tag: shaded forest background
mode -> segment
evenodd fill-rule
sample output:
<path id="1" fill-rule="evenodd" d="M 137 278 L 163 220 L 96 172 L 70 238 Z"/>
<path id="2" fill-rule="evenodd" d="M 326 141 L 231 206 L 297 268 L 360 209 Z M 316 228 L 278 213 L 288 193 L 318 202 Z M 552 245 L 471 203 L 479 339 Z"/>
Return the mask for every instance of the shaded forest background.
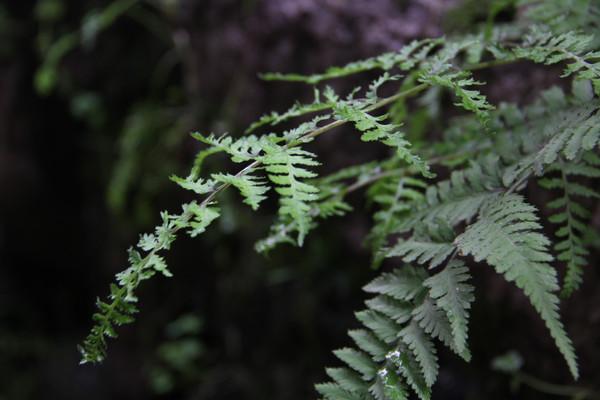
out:
<path id="1" fill-rule="evenodd" d="M 113 276 L 126 265 L 126 248 L 158 222 L 160 209 L 177 209 L 188 196 L 167 179 L 173 172 L 184 176 L 200 145 L 188 136 L 191 131 L 240 134 L 248 124 L 269 110 L 284 110 L 296 100 L 311 101 L 311 89 L 296 84 L 262 82 L 256 75 L 269 71 L 309 73 L 399 48 L 410 40 L 469 29 L 486 19 L 486 2 L 383 0 L 168 0 L 142 1 L 116 0 L 123 12 L 113 16 L 100 13 L 108 2 L 89 0 L 3 0 L 0 7 L 0 399 L 315 399 L 313 384 L 325 379 L 324 366 L 336 363 L 330 351 L 349 343 L 345 331 L 356 326 L 353 315 L 365 299 L 360 288 L 377 274 L 370 267 L 370 255 L 362 243 L 370 226 L 368 206 L 357 193 L 351 200 L 358 211 L 345 218 L 327 221 L 308 239 L 304 248 L 283 247 L 264 257 L 255 253 L 252 244 L 266 234 L 277 204 L 273 202 L 254 214 L 241 205 L 236 193 L 223 195 L 224 218 L 199 240 L 181 238 L 167 258 L 176 277 L 151 281 L 140 291 L 141 312 L 136 323 L 121 330 L 120 339 L 111 343 L 108 360 L 100 366 L 79 366 L 78 344 L 89 329 L 96 296 L 104 296 Z M 473 360 L 469 365 L 442 351 L 440 378 L 433 392 L 440 399 L 548 398 L 527 387 L 511 391 L 510 378 L 490 369 L 491 359 L 513 348 L 523 355 L 527 372 L 556 383 L 571 384 L 565 365 L 527 300 L 490 270 L 474 270 L 477 291 L 470 332 Z M 593 388 L 600 379 L 600 299 L 597 269 L 587 269 L 583 289 L 562 305 L 562 315 L 579 353 L 583 386 Z M 493 83 L 484 90 L 493 103 L 503 100 L 528 103 L 539 91 L 557 83 L 559 69 L 535 68 L 527 64 L 494 68 L 478 78 Z M 322 173 L 382 156 L 379 149 L 364 148 L 350 130 L 343 129 L 313 144 L 325 163 Z M 64 37 L 65 52 L 55 61 L 56 45 Z M 341 90 L 360 82 L 333 82 Z M 438 130 L 442 122 L 431 121 L 427 129 Z M 600 212 L 595 210 L 594 225 L 600 226 Z M 506 12 L 499 19 L 515 18 L 514 12 Z M 453 115 L 450 106 L 442 114 Z"/>

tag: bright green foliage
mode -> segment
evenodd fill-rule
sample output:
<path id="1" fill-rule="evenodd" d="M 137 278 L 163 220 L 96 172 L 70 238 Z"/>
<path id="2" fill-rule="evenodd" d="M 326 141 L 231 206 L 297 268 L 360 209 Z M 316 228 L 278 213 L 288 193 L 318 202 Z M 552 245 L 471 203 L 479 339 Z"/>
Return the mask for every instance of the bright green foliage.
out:
<path id="1" fill-rule="evenodd" d="M 98 311 L 92 316 L 96 323 L 79 349 L 82 356 L 82 363 L 94 363 L 101 362 L 106 355 L 106 338 L 115 338 L 117 335 L 114 327 L 133 322 L 133 316 L 137 311 L 136 305 L 137 299 L 135 292 L 141 282 L 154 276 L 157 272 L 167 277 L 171 277 L 172 273 L 168 269 L 165 261 L 157 252 L 164 250 L 169 250 L 177 232 L 182 229 L 187 229 L 189 234 L 193 237 L 203 232 L 212 221 L 219 216 L 218 211 L 215 207 L 209 207 L 205 204 L 191 202 L 182 206 L 182 214 L 172 215 L 166 212 L 161 213 L 162 223 L 156 227 L 154 233 L 141 235 L 137 246 L 139 250 L 129 248 L 129 267 L 116 275 L 118 285 L 112 285 L 108 303 L 97 300 Z"/>
<path id="2" fill-rule="evenodd" d="M 184 213 L 192 217 L 188 220 L 175 220 L 175 225 L 178 229 L 182 229 L 188 228 L 188 234 L 193 237 L 205 232 L 206 228 L 220 215 L 217 207 L 208 207 L 204 205 L 200 205 L 195 202 L 191 202 L 184 206 Z"/>
<path id="3" fill-rule="evenodd" d="M 553 223 L 559 224 L 560 228 L 554 233 L 561 239 L 554 246 L 558 259 L 566 263 L 567 268 L 561 295 L 568 297 L 579 287 L 582 281 L 583 267 L 588 264 L 586 258 L 588 254 L 583 237 L 590 229 L 586 222 L 590 218 L 590 213 L 585 206 L 578 202 L 577 198 L 589 198 L 596 199 L 600 198 L 599 192 L 576 181 L 577 177 L 584 178 L 600 178 L 600 159 L 595 153 L 586 153 L 578 163 L 561 161 L 549 167 L 546 172 L 554 176 L 541 179 L 539 183 L 543 187 L 550 190 L 557 189 L 562 191 L 563 195 L 549 203 L 548 207 L 556 211 L 548 220 Z"/>
<path id="4" fill-rule="evenodd" d="M 382 122 L 387 119 L 387 115 L 378 116 L 374 116 L 370 114 L 364 109 L 359 106 L 355 106 L 348 102 L 341 102 L 333 108 L 337 118 L 351 122 L 362 134 L 360 139 L 366 142 L 378 141 L 395 149 L 397 153 L 398 158 L 405 160 L 407 164 L 412 165 L 425 177 L 433 177 L 434 175 L 430 172 L 429 167 L 421 158 L 410 151 L 410 143 L 404 138 L 404 134 L 399 131 L 399 126 L 392 124 L 386 124 Z"/>
<path id="5" fill-rule="evenodd" d="M 250 175 L 237 176 L 228 174 L 213 174 L 212 177 L 215 181 L 232 185 L 238 189 L 243 197 L 246 204 L 250 205 L 253 210 L 257 210 L 260 204 L 266 197 L 264 195 L 269 189 L 260 178 Z"/>
<path id="6" fill-rule="evenodd" d="M 489 116 L 488 111 L 495 109 L 481 93 L 473 89 L 468 89 L 471 87 L 484 84 L 473 79 L 469 71 L 462 70 L 457 70 L 453 67 L 452 62 L 460 52 L 477 47 L 478 41 L 467 37 L 464 41 L 450 42 L 429 61 L 425 63 L 423 71 L 419 74 L 419 80 L 424 83 L 434 86 L 440 86 L 450 89 L 461 101 L 455 104 L 460 106 L 474 113 L 482 123 L 487 124 L 489 120 Z M 474 59 L 478 60 L 479 56 Z"/>
<path id="7" fill-rule="evenodd" d="M 171 180 L 176 183 L 183 188 L 194 192 L 197 194 L 205 194 L 211 192 L 214 188 L 216 182 L 209 180 L 208 181 L 201 178 L 195 179 L 191 176 L 189 176 L 185 179 L 175 176 L 171 176 Z"/>
<path id="8" fill-rule="evenodd" d="M 331 67 L 325 73 L 306 76 L 295 74 L 283 74 L 275 73 L 263 74 L 262 78 L 266 80 L 272 80 L 295 81 L 316 84 L 324 80 L 344 77 L 350 75 L 375 69 L 389 70 L 394 67 L 398 67 L 403 70 L 410 70 L 417 64 L 426 58 L 434 47 L 443 42 L 441 39 L 425 39 L 427 40 L 414 41 L 402 48 L 399 52 L 393 53 L 386 53 L 376 57 L 352 63 L 342 67 Z"/>
<path id="9" fill-rule="evenodd" d="M 578 369 L 572 344 L 565 331 L 558 314 L 558 306 L 559 300 L 555 293 L 558 288 L 556 273 L 549 263 L 554 259 L 547 249 L 550 242 L 544 235 L 538 232 L 542 228 L 535 213 L 536 209 L 518 195 L 507 195 L 494 202 L 482 212 L 478 221 L 467 228 L 467 230 L 456 239 L 456 244 L 461 253 L 472 255 L 476 261 L 484 260 L 491 265 L 509 281 L 514 281 L 524 292 L 544 320 L 559 349 L 563 355 L 574 377 L 578 378 Z"/>
<path id="10" fill-rule="evenodd" d="M 247 204 L 256 210 L 269 192 L 279 195 L 279 209 L 267 237 L 256 244 L 257 251 L 267 252 L 284 243 L 300 246 L 322 219 L 341 216 L 353 210 L 346 197 L 351 193 L 366 188 L 368 206 L 373 207 L 373 226 L 368 238 L 376 268 L 387 258 L 393 266 L 363 288 L 373 296 L 356 316 L 360 326 L 348 332 L 355 346 L 342 348 L 334 353 L 346 366 L 325 370 L 332 381 L 315 386 L 324 399 L 407 399 L 414 394 L 420 399 L 429 399 L 441 366 L 435 345 L 438 341 L 468 362 L 472 356 L 469 347 L 469 316 L 474 297 L 469 266 L 485 262 L 523 291 L 544 321 L 575 379 L 579 375 L 575 352 L 559 316 L 558 277 L 552 265 L 555 258 L 568 264 L 563 292 L 566 296 L 580 285 L 588 251 L 586 238 L 591 236 L 586 202 L 600 197 L 595 189 L 600 173 L 600 159 L 596 153 L 600 142 L 599 59 L 600 42 L 594 34 L 599 18 L 576 7 L 597 12 L 598 7 L 589 0 L 521 0 L 530 6 L 528 13 L 537 25 L 532 30 L 530 21 L 492 27 L 497 10 L 514 6 L 514 1 L 496 2 L 486 30 L 460 37 L 417 40 L 396 51 L 310 76 L 269 74 L 264 77 L 313 84 L 371 70 L 385 71 L 364 89 L 357 88 L 343 98 L 330 87 L 314 88 L 315 98 L 311 104 L 294 104 L 287 112 L 268 114 L 249 127 L 249 132 L 315 113 L 286 131 L 238 137 L 193 134 L 206 147 L 200 151 L 187 178 L 171 178 L 182 187 L 205 198 L 184 205 L 182 214 L 161 213 L 162 221 L 152 234 L 141 235 L 137 248 L 130 251 L 130 265 L 116 277 L 108 302 L 98 302 L 99 312 L 93 316 L 96 323 L 82 347 L 83 362 L 99 362 L 105 357 L 106 338 L 116 336 L 115 327 L 133 321 L 137 288 L 141 282 L 157 274 L 171 276 L 161 252 L 169 249 L 179 229 L 195 237 L 220 215 L 214 198 L 230 185 L 238 189 Z M 573 93 L 566 94 L 556 86 L 541 92 L 528 106 L 502 103 L 494 106 L 474 87 L 484 85 L 473 78 L 477 70 L 525 59 L 543 65 L 565 64 L 563 79 L 573 80 Z M 346 167 L 325 177 L 317 176 L 318 157 L 303 146 L 342 124 L 359 132 L 364 142 L 379 142 L 392 148 L 386 159 Z M 556 244 L 542 234 L 537 209 L 520 193 L 534 176 L 545 176 L 539 183 L 550 199 L 548 222 L 558 224 Z M 234 163 L 246 163 L 237 173 L 215 173 L 202 178 L 201 172 L 210 155 L 221 153 Z M 461 115 L 446 121 L 440 120 L 445 88 L 458 99 Z M 391 97 L 380 97 L 383 85 L 398 88 Z M 444 122 L 443 136 L 425 136 L 430 127 L 435 131 Z M 399 130 L 404 121 L 407 136 Z"/>
<path id="11" fill-rule="evenodd" d="M 457 97 L 461 101 L 455 104 L 461 106 L 467 110 L 473 112 L 479 118 L 482 123 L 487 124 L 489 120 L 489 111 L 495 109 L 479 91 L 468 88 L 484 84 L 475 80 L 471 77 L 470 73 L 465 71 L 455 72 L 446 72 L 445 70 L 444 74 L 437 73 L 425 73 L 420 78 L 421 82 L 433 85 L 438 85 L 450 89 Z"/>
<path id="12" fill-rule="evenodd" d="M 297 240 L 300 246 L 309 229 L 311 220 L 309 203 L 317 200 L 318 188 L 301 180 L 317 177 L 315 173 L 305 167 L 320 165 L 315 159 L 315 155 L 302 149 L 274 146 L 265 149 L 266 153 L 262 160 L 270 180 L 276 185 L 276 190 L 280 197 L 280 215 L 290 217 L 296 222 L 298 234 Z"/>
<path id="13" fill-rule="evenodd" d="M 199 133 L 195 133 L 191 135 L 196 139 L 210 146 L 210 149 L 213 149 L 213 153 L 218 152 L 225 152 L 230 156 L 232 161 L 238 163 L 255 160 L 260 157 L 263 147 L 268 145 L 272 142 L 277 141 L 276 137 L 269 135 L 259 137 L 251 135 L 234 140 L 231 136 L 225 135 L 218 137 L 212 134 L 208 136 L 204 136 Z M 194 167 L 199 168 L 200 164 Z"/>
<path id="14" fill-rule="evenodd" d="M 551 31 L 545 31 L 538 29 L 534 29 L 531 34 L 527 36 L 523 47 L 516 48 L 514 52 L 517 57 L 530 59 L 538 63 L 543 63 L 549 65 L 563 62 L 567 63 L 563 76 L 564 77 L 574 74 L 579 79 L 590 79 L 595 87 L 596 93 L 600 93 L 600 51 L 596 51 L 590 50 L 590 45 L 594 38 L 590 35 L 583 35 L 572 32 L 568 32 L 557 35 Z"/>
<path id="15" fill-rule="evenodd" d="M 274 126 L 290 119 L 302 116 L 306 114 L 313 113 L 329 109 L 333 104 L 329 102 L 322 102 L 320 98 L 320 92 L 315 87 L 315 98 L 313 102 L 309 104 L 304 104 L 296 103 L 286 111 L 283 113 L 278 113 L 274 111 L 269 114 L 263 116 L 257 121 L 251 124 L 248 128 L 245 133 L 250 133 L 263 126 L 268 125 Z"/>

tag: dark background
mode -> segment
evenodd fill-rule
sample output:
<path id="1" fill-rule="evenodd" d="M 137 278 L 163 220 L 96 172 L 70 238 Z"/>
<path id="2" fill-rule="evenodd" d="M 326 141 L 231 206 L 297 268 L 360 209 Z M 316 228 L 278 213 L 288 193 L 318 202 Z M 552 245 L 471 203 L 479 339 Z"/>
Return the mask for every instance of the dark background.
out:
<path id="1" fill-rule="evenodd" d="M 467 29 L 485 19 L 484 2 L 473 1 L 468 8 L 458 8 L 460 1 L 340 0 L 183 0 L 140 2 L 95 35 L 78 44 L 45 71 L 55 78 L 44 82 L 42 72 L 52 43 L 83 26 L 90 29 L 89 14 L 109 4 L 101 1 L 7 0 L 0 1 L 0 399 L 315 399 L 313 384 L 325 379 L 324 366 L 337 364 L 330 351 L 351 343 L 345 332 L 357 325 L 352 316 L 366 298 L 359 288 L 378 274 L 369 267 L 369 251 L 361 244 L 370 226 L 369 212 L 358 193 L 350 199 L 358 212 L 323 224 L 300 249 L 283 246 L 266 257 L 255 253 L 252 244 L 266 234 L 277 204 L 268 202 L 258 213 L 250 212 L 233 192 L 221 196 L 224 217 L 199 239 L 181 237 L 167 257 L 175 278 L 150 280 L 139 291 L 141 311 L 135 323 L 120 330 L 120 338 L 110 343 L 108 360 L 99 366 L 80 365 L 76 346 L 89 331 L 96 296 L 105 297 L 114 275 L 126 265 L 126 248 L 157 223 L 160 209 L 177 210 L 190 196 L 168 181 L 169 174 L 185 175 L 199 146 L 188 134 L 192 130 L 239 133 L 264 112 L 287 109 L 296 99 L 311 100 L 311 89 L 295 84 L 262 82 L 256 74 L 268 71 L 308 73 L 401 47 L 411 39 Z M 469 365 L 444 351 L 440 351 L 441 372 L 433 394 L 439 399 L 549 398 L 527 387 L 512 392 L 509 378 L 489 368 L 492 358 L 514 348 L 524 356 L 526 372 L 559 384 L 572 384 L 563 361 L 525 297 L 487 268 L 473 270 L 477 287 L 470 332 L 473 360 Z M 563 304 L 562 315 L 580 356 L 581 387 L 596 388 L 600 369 L 600 316 L 597 269 L 586 270 L 584 288 Z M 505 100 L 524 102 L 556 81 L 556 71 L 522 65 L 494 69 L 483 78 L 494 83 L 487 92 L 493 103 Z M 379 149 L 364 149 L 349 129 L 320 138 L 313 148 L 325 162 L 323 173 L 381 156 Z M 347 89 L 357 80 L 334 84 Z M 600 225 L 597 209 L 593 224 Z"/>

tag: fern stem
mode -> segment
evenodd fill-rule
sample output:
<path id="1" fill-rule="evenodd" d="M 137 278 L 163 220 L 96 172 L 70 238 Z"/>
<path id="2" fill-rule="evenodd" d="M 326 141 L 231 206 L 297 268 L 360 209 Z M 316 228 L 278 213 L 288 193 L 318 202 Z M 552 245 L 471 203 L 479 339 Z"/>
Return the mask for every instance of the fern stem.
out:
<path id="1" fill-rule="evenodd" d="M 550 395 L 569 397 L 580 400 L 587 399 L 600 399 L 600 395 L 587 388 L 575 386 L 560 385 L 545 381 L 523 372 L 516 372 L 513 376 L 516 381 L 520 383 L 523 383 L 540 392 Z"/>

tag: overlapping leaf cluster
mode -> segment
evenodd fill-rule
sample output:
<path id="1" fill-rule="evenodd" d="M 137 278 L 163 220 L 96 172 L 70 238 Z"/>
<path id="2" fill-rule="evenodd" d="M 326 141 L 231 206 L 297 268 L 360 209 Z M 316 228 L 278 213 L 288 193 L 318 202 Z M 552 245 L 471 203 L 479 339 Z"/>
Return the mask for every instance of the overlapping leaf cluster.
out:
<path id="1" fill-rule="evenodd" d="M 544 5 L 531 6 L 531 16 L 540 24 L 530 28 L 518 25 L 457 38 L 440 38 L 412 42 L 401 50 L 308 76 L 269 74 L 265 78 L 314 84 L 315 102 L 295 105 L 286 112 L 266 114 L 248 130 L 269 129 L 299 116 L 306 120 L 290 130 L 239 137 L 194 134 L 207 147 L 199 153 L 187 178 L 172 177 L 181 186 L 204 198 L 184 205 L 181 215 L 162 214 L 162 222 L 154 233 L 142 236 L 136 250 L 130 250 L 130 266 L 118 276 L 107 303 L 99 301 L 93 330 L 82 346 L 83 361 L 98 362 L 105 356 L 106 338 L 116 336 L 115 326 L 132 322 L 138 285 L 158 272 L 171 276 L 159 251 L 168 250 L 178 231 L 185 230 L 192 236 L 202 233 L 219 214 L 215 196 L 228 187 L 234 187 L 254 211 L 270 194 L 278 197 L 278 212 L 268 236 L 255 246 L 264 253 L 283 243 L 301 245 L 320 219 L 343 215 L 353 210 L 347 201 L 348 194 L 366 187 L 369 203 L 373 208 L 373 229 L 365 242 L 372 248 L 374 265 L 392 267 L 363 288 L 374 296 L 356 316 L 362 327 L 348 331 L 356 347 L 344 347 L 334 353 L 346 366 L 326 369 L 330 381 L 316 385 L 319 393 L 326 399 L 407 399 L 412 391 L 421 399 L 429 399 L 440 368 L 436 347 L 437 341 L 469 361 L 469 311 L 475 298 L 468 265 L 487 264 L 523 292 L 544 322 L 575 379 L 579 374 L 575 351 L 559 315 L 557 260 L 567 265 L 562 294 L 569 295 L 581 284 L 586 261 L 590 214 L 586 204 L 600 196 L 593 186 L 600 173 L 600 159 L 596 153 L 600 142 L 599 55 L 596 37 L 572 30 L 556 30 L 554 22 L 560 2 L 550 1 L 543 16 Z M 572 94 L 555 87 L 540 93 L 538 99 L 526 107 L 513 104 L 492 105 L 476 87 L 484 85 L 473 77 L 479 69 L 526 59 L 542 65 L 562 64 L 565 69 L 562 78 L 572 80 Z M 322 160 L 305 146 L 321 135 L 341 125 L 350 125 L 364 142 L 377 143 L 393 148 L 388 159 L 348 167 L 326 177 L 317 176 Z M 434 143 L 410 141 L 397 119 L 381 109 L 394 104 L 406 110 L 406 99 L 424 93 L 420 104 L 439 109 L 446 90 L 466 113 L 449 121 L 442 139 Z M 384 70 L 365 90 L 357 88 L 344 97 L 322 82 L 372 70 Z M 237 173 L 201 174 L 206 158 L 223 152 L 234 163 L 245 163 Z M 521 192 L 535 176 L 553 199 L 547 206 L 534 206 Z M 545 221 L 559 225 L 555 243 L 542 232 Z M 379 97 L 382 87 L 400 87 L 391 97 Z"/>

